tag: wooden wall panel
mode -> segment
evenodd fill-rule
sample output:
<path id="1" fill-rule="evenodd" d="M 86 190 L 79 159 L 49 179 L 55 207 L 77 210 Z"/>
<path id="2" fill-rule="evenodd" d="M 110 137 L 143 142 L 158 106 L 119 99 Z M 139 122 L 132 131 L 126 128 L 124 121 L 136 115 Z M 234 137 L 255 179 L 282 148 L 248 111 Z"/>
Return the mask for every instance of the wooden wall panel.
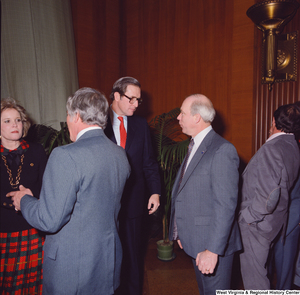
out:
<path id="1" fill-rule="evenodd" d="M 249 160 L 252 154 L 253 71 L 253 47 L 254 35 L 253 24 L 246 14 L 246 10 L 254 4 L 253 0 L 246 1 L 230 0 L 225 1 L 185 0 L 126 0 L 125 8 L 127 45 L 126 57 L 122 58 L 127 61 L 122 74 L 135 76 L 140 80 L 144 93 L 145 101 L 138 111 L 148 118 L 180 106 L 185 97 L 194 93 L 202 93 L 209 97 L 213 102 L 218 114 L 214 128 L 237 147 L 239 153 L 245 161 Z"/>
<path id="2" fill-rule="evenodd" d="M 255 89 L 254 95 L 255 109 L 254 119 L 255 123 L 253 147 L 253 151 L 256 152 L 265 142 L 269 135 L 269 131 L 274 111 L 281 105 L 300 101 L 300 64 L 299 60 L 300 54 L 300 34 L 299 30 L 300 26 L 300 8 L 292 20 L 287 24 L 282 33 L 292 32 L 298 30 L 298 79 L 294 82 L 275 83 L 271 92 L 266 84 L 261 84 L 261 48 L 263 33 L 255 28 L 255 37 L 257 41 L 257 45 L 255 48 L 255 53 L 257 57 L 255 67 L 255 81 L 254 85 Z"/>
<path id="3" fill-rule="evenodd" d="M 254 1 L 234 1 L 234 11 L 232 51 L 231 84 L 230 92 L 228 94 L 231 104 L 231 110 L 230 114 L 231 120 L 230 124 L 232 127 L 232 141 L 237 148 L 241 161 L 241 171 L 252 156 L 252 151 L 253 131 L 254 127 L 253 123 L 253 84 L 254 74 L 253 70 L 254 66 L 254 52 L 253 48 L 254 40 L 253 22 L 246 16 L 247 9 L 254 4 Z"/>
<path id="4" fill-rule="evenodd" d="M 218 100 L 227 107 L 226 99 L 227 87 L 228 66 L 230 56 L 229 51 L 232 35 L 230 28 L 232 18 L 231 1 L 222 1 L 220 6 L 215 6 L 213 1 L 192 1 L 180 0 L 176 1 L 154 0 L 135 1 L 129 0 L 126 6 L 126 14 L 127 20 L 126 32 L 128 44 L 126 59 L 126 74 L 135 76 L 141 81 L 144 91 L 150 95 L 151 102 L 148 116 L 168 111 L 173 108 L 180 106 L 183 99 L 190 94 L 199 92 L 205 94 L 214 101 Z M 140 18 L 135 18 L 133 14 L 137 13 L 134 7 L 139 9 Z M 132 49 L 131 44 L 137 44 Z"/>
<path id="5" fill-rule="evenodd" d="M 155 116 L 180 106 L 185 97 L 194 93 L 203 93 L 212 100 L 217 111 L 217 117 L 213 125 L 216 130 L 235 145 L 243 161 L 248 161 L 252 155 L 253 128 L 252 121 L 253 107 L 254 25 L 246 15 L 246 11 L 256 0 L 175 0 L 87 0 L 71 0 L 73 11 L 75 36 L 77 52 L 79 79 L 80 86 L 91 86 L 104 91 L 108 96 L 113 83 L 118 77 L 127 75 L 135 77 L 141 82 L 144 101 L 136 113 L 144 116 L 149 120 Z"/>
<path id="6" fill-rule="evenodd" d="M 120 74 L 120 13 L 119 0 L 89 0 L 85 1 L 79 0 L 71 0 L 76 50 L 78 67 L 79 87 L 93 87 L 105 93 L 107 98 L 112 88 L 112 83 L 119 78 Z"/>

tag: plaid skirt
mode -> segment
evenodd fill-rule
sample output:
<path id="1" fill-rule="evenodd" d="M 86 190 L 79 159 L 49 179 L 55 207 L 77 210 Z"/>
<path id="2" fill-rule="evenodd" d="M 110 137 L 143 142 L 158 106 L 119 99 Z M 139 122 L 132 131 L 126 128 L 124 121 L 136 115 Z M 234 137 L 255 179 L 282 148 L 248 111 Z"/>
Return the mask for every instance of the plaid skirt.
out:
<path id="1" fill-rule="evenodd" d="M 42 248 L 44 243 L 44 237 L 41 236 L 36 229 L 30 229 L 19 232 L 7 233 L 0 233 L 0 249 L 1 253 L 0 260 L 0 295 L 7 295 L 42 294 L 42 274 L 43 252 Z"/>

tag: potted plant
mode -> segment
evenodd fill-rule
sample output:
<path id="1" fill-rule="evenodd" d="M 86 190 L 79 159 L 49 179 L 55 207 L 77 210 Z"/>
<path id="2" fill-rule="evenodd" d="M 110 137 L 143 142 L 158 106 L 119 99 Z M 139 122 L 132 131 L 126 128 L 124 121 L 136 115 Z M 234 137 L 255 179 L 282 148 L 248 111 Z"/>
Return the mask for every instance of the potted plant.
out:
<path id="1" fill-rule="evenodd" d="M 157 241 L 158 257 L 160 259 L 166 261 L 172 260 L 174 258 L 173 249 L 173 242 L 169 240 L 169 235 L 168 230 L 171 201 L 172 189 L 178 170 L 185 156 L 189 142 L 189 137 L 183 134 L 177 120 L 177 118 L 180 113 L 180 109 L 176 108 L 167 113 L 164 113 L 153 118 L 149 124 L 152 132 L 154 143 L 156 148 L 157 156 L 162 176 L 162 188 L 161 202 L 163 210 L 162 222 L 163 234 L 163 240 Z M 171 250 L 166 250 L 167 247 Z"/>
<path id="2" fill-rule="evenodd" d="M 27 140 L 33 142 L 37 142 L 43 145 L 44 148 L 48 156 L 49 156 L 55 147 L 68 144 L 71 143 L 71 142 L 67 125 L 64 121 L 60 123 L 61 127 L 61 130 L 57 130 L 49 126 L 42 124 L 35 124 L 31 126 L 26 137 Z"/>

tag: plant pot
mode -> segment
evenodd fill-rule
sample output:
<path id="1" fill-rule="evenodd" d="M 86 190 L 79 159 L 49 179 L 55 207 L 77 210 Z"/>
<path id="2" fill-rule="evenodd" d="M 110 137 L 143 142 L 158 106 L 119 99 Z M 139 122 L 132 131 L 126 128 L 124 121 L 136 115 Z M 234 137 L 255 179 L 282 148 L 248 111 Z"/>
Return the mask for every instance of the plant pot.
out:
<path id="1" fill-rule="evenodd" d="M 165 242 L 163 241 L 165 240 L 161 240 L 157 241 L 157 249 L 158 253 L 157 255 L 158 259 L 159 259 L 163 261 L 170 261 L 174 260 L 176 256 L 173 250 L 173 241 Z"/>

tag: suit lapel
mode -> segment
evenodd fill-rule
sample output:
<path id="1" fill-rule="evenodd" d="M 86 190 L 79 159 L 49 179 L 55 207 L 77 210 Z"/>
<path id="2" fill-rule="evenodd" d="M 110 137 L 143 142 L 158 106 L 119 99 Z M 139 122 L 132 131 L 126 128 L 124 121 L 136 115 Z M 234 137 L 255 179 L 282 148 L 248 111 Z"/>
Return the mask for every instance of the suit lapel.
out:
<path id="1" fill-rule="evenodd" d="M 128 116 L 127 119 L 127 136 L 125 150 L 128 151 L 134 139 L 135 135 L 135 130 L 134 117 L 130 116 Z"/>
<path id="2" fill-rule="evenodd" d="M 128 116 L 127 119 L 127 136 L 125 150 L 128 151 L 131 145 L 134 140 L 135 134 L 135 130 L 134 117 L 130 116 Z M 107 124 L 105 131 L 106 136 L 112 141 L 117 144 L 117 143 L 113 129 L 110 117 L 108 117 Z"/>
<path id="3" fill-rule="evenodd" d="M 212 139 L 215 134 L 215 130 L 211 130 L 206 136 L 203 140 L 190 162 L 183 177 L 182 181 L 178 190 L 177 194 L 180 192 L 185 185 L 187 181 L 207 151 L 212 142 Z M 181 172 L 182 167 L 181 165 L 180 170 Z"/>
<path id="4" fill-rule="evenodd" d="M 181 165 L 178 171 L 173 185 L 172 192 L 172 200 L 175 200 L 177 196 L 178 189 L 178 185 L 181 172 L 182 168 L 182 165 Z"/>

